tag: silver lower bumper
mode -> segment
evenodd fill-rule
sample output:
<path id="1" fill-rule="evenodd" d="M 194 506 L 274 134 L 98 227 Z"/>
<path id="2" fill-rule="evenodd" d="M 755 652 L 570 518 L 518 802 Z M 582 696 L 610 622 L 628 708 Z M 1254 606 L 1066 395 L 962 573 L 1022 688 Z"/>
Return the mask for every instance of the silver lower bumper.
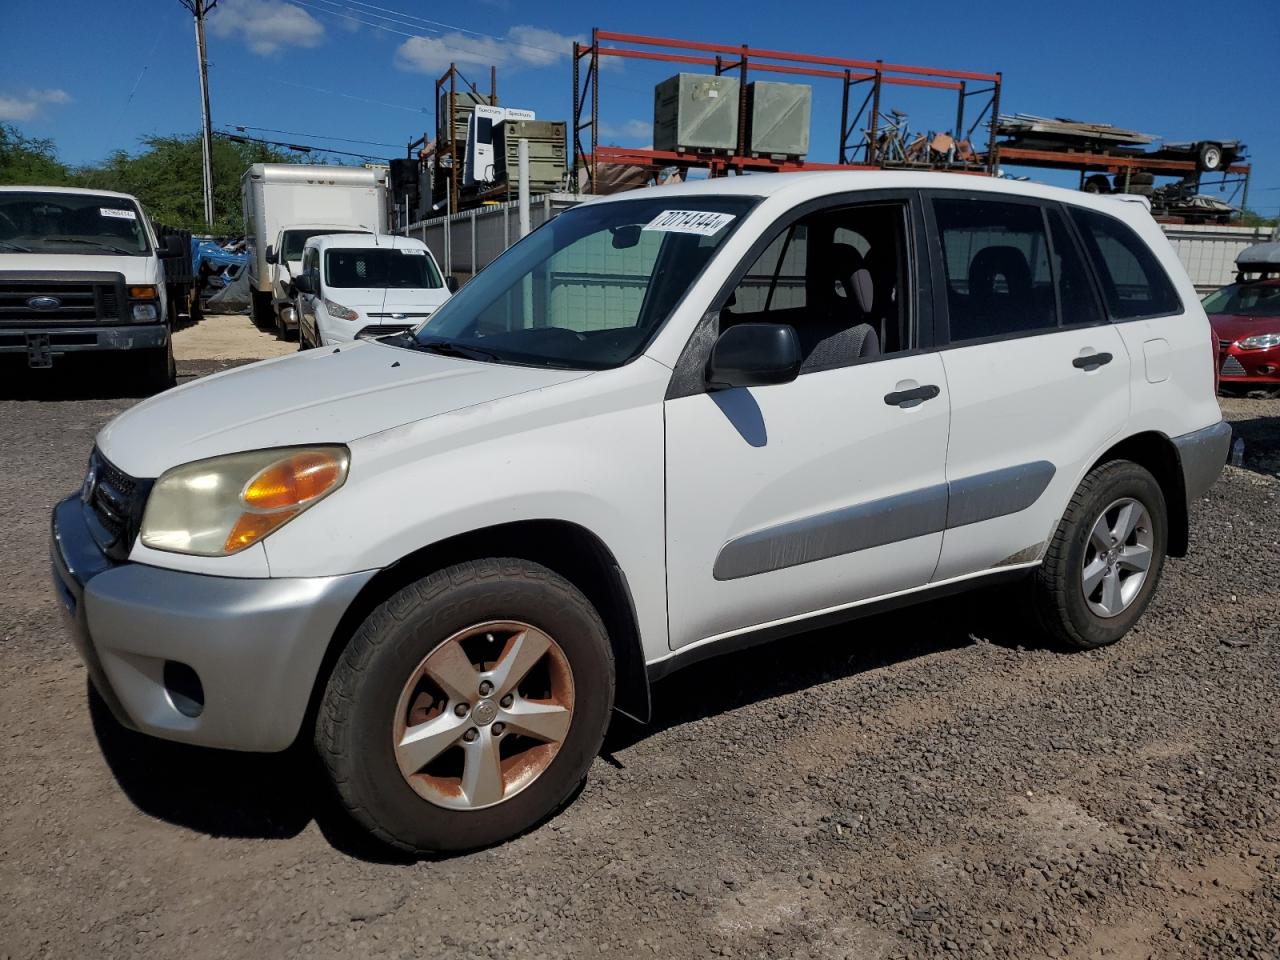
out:
<path id="1" fill-rule="evenodd" d="M 78 496 L 59 502 L 53 514 L 52 562 L 55 587 L 68 616 L 76 644 L 94 682 L 119 721 L 134 729 L 167 739 L 220 748 L 268 752 L 286 749 L 298 735 L 324 655 L 344 612 L 375 571 L 333 577 L 274 579 L 223 578 L 106 560 L 90 537 Z M 166 685 L 166 660 L 190 667 L 201 682 L 203 707 L 198 716 L 189 716 L 176 706 L 174 692 Z"/>
<path id="2" fill-rule="evenodd" d="M 29 327 L 0 329 L 0 353 L 29 353 L 33 338 L 46 339 L 48 352 L 54 355 L 79 352 L 133 350 L 163 347 L 168 341 L 169 334 L 166 325 L 156 323 L 135 325 L 60 327 L 49 328 Z"/>
<path id="3" fill-rule="evenodd" d="M 1180 462 L 1188 506 L 1206 492 L 1218 478 L 1227 461 L 1232 439 L 1231 425 L 1224 420 L 1205 428 L 1172 438 Z"/>

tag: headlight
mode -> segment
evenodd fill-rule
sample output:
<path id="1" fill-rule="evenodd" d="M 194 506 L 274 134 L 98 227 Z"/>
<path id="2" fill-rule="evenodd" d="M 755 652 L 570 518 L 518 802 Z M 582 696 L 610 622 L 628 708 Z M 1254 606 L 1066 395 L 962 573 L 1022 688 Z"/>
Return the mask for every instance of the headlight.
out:
<path id="1" fill-rule="evenodd" d="M 350 321 L 356 321 L 359 317 L 358 312 L 324 297 L 324 306 L 329 315 L 338 319 Z"/>
<path id="2" fill-rule="evenodd" d="M 349 468 L 349 451 L 341 445 L 299 448 L 280 448 L 233 454 L 190 463 L 170 469 L 157 480 L 148 499 L 139 535 L 143 544 L 154 549 L 204 556 L 228 556 L 252 545 L 343 485 Z"/>
<path id="3" fill-rule="evenodd" d="M 1280 333 L 1267 333 L 1248 337 L 1239 341 L 1238 345 L 1241 349 L 1250 350 L 1256 350 L 1269 349 L 1275 347 L 1280 346 Z"/>
<path id="4" fill-rule="evenodd" d="M 132 319 L 137 322 L 145 322 L 157 320 L 158 314 L 156 305 L 152 303 L 136 303 L 132 305 Z"/>

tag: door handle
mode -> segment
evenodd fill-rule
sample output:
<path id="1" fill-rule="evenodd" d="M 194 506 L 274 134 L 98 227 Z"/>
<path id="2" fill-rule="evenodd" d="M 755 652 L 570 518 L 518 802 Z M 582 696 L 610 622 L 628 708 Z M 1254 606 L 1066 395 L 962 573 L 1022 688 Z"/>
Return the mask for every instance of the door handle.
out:
<path id="1" fill-rule="evenodd" d="M 1107 352 L 1102 352 L 1093 354 L 1080 356 L 1073 359 L 1072 363 L 1074 367 L 1088 371 L 1091 371 L 1112 361 L 1113 355 Z"/>
<path id="2" fill-rule="evenodd" d="M 892 392 L 884 395 L 884 402 L 888 405 L 908 408 L 916 406 L 923 402 L 938 396 L 941 389 L 935 385 L 922 385 L 911 389 Z"/>

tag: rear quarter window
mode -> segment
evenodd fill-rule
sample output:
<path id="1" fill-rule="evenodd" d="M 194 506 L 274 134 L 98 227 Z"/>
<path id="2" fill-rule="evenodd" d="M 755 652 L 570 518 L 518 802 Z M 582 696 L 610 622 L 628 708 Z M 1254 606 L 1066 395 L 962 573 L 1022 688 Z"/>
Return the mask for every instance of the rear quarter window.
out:
<path id="1" fill-rule="evenodd" d="M 1137 319 L 1175 314 L 1182 312 L 1182 305 L 1170 279 L 1152 252 L 1138 235 L 1120 220 L 1097 212 L 1076 207 L 1069 207 L 1070 214 L 1079 231 L 1098 278 L 1109 314 L 1115 320 Z"/>

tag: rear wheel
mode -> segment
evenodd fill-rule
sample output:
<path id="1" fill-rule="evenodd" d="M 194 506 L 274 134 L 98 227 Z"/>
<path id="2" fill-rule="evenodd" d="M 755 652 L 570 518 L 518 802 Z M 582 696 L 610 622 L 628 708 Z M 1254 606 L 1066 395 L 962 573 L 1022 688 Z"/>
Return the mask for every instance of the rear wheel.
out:
<path id="1" fill-rule="evenodd" d="M 530 828 L 558 809 L 582 782 L 603 738 L 613 702 L 613 659 L 605 630 L 595 609 L 572 584 L 540 565 L 512 559 L 460 563 L 407 586 L 375 610 L 353 635 L 328 682 L 315 730 L 316 745 L 340 796 L 353 817 L 384 842 L 415 853 L 467 850 L 506 840 Z"/>
<path id="2" fill-rule="evenodd" d="M 255 324 L 263 328 L 269 328 L 275 320 L 272 294 L 254 290 L 251 295 L 252 318 Z"/>
<path id="3" fill-rule="evenodd" d="M 1147 607 L 1159 581 L 1167 546 L 1168 526 L 1166 501 L 1158 482 L 1144 467 L 1130 461 L 1111 461 L 1096 468 L 1085 477 L 1067 509 L 1035 578 L 1035 607 L 1040 624 L 1055 639 L 1078 648 L 1091 649 L 1115 642 L 1135 624 Z"/>

